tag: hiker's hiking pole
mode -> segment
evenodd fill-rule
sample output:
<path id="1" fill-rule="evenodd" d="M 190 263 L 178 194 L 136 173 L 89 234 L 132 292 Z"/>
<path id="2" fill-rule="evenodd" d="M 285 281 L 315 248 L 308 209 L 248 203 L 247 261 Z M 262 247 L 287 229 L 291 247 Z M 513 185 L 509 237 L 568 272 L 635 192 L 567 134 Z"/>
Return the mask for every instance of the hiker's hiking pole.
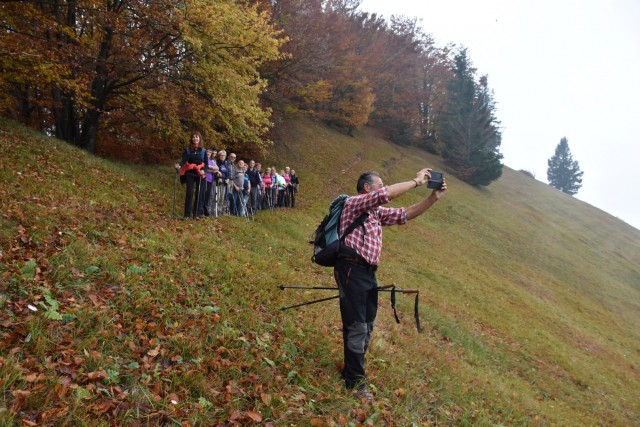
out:
<path id="1" fill-rule="evenodd" d="M 279 309 L 282 311 L 289 309 L 313 304 L 330 300 L 335 299 L 340 297 L 340 295 L 333 295 L 335 296 L 305 302 L 290 306 L 284 306 Z"/>
<path id="2" fill-rule="evenodd" d="M 196 203 L 194 215 L 194 219 L 199 217 L 199 210 L 201 206 L 200 201 L 201 203 L 200 197 L 201 199 L 201 190 L 203 178 L 202 176 L 198 175 L 196 179 L 201 181 L 195 181 L 196 189 L 195 194 L 196 192 L 196 198 L 195 203 Z"/>
<path id="3" fill-rule="evenodd" d="M 174 183 L 173 194 L 173 216 L 175 217 L 177 216 L 176 211 L 176 195 L 178 178 L 179 174 L 179 170 L 177 168 L 175 171 Z"/>
<path id="4" fill-rule="evenodd" d="M 216 181 L 214 180 L 213 184 L 214 196 L 214 216 L 217 217 L 218 217 L 218 186 Z"/>
<path id="5" fill-rule="evenodd" d="M 338 291 L 338 287 L 321 287 L 299 286 L 293 286 L 281 285 L 277 287 L 283 291 L 286 289 L 316 290 L 331 290 Z M 334 296 L 311 301 L 305 302 L 290 306 L 284 306 L 279 309 L 282 311 L 289 309 L 313 304 L 339 298 L 340 295 L 334 295 Z"/>
<path id="6" fill-rule="evenodd" d="M 404 294 L 415 294 L 414 311 L 414 316 L 416 323 L 417 331 L 421 334 L 421 328 L 419 316 L 419 290 L 415 289 L 406 289 L 396 288 L 396 284 L 386 285 L 378 288 L 378 291 L 385 291 L 391 293 L 391 304 L 397 324 L 401 324 L 396 310 L 396 302 L 395 293 L 400 292 Z"/>
<path id="7" fill-rule="evenodd" d="M 399 292 L 403 294 L 415 294 L 414 311 L 414 316 L 416 323 L 417 331 L 421 334 L 421 328 L 419 316 L 419 290 L 415 289 L 407 289 L 397 288 L 395 284 L 391 284 L 374 288 L 379 292 L 391 292 L 391 304 L 396 322 L 399 324 L 400 322 L 396 309 L 396 292 Z M 286 289 L 311 290 L 331 290 L 338 291 L 338 288 L 334 287 L 314 286 L 295 286 L 281 285 L 277 287 L 283 291 Z M 339 294 L 331 297 L 305 302 L 298 304 L 280 308 L 281 311 L 302 306 L 309 305 L 333 299 L 339 298 Z"/>

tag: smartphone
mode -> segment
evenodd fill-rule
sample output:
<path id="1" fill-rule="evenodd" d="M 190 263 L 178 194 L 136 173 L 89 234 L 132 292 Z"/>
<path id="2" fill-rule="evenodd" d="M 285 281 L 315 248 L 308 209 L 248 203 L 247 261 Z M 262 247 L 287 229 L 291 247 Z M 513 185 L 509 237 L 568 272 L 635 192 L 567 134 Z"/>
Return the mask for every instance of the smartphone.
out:
<path id="1" fill-rule="evenodd" d="M 431 174 L 431 178 L 429 180 L 427 184 L 427 188 L 437 190 L 441 189 L 444 176 L 442 172 L 436 171 L 431 171 L 430 174 Z"/>

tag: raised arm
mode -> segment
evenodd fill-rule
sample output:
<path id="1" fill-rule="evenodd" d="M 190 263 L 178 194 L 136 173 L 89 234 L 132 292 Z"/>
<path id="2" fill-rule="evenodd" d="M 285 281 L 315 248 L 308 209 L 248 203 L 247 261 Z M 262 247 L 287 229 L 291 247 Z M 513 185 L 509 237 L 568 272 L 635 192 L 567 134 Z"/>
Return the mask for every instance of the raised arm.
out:
<path id="1" fill-rule="evenodd" d="M 415 178 L 409 181 L 393 184 L 387 187 L 387 193 L 389 198 L 393 199 L 417 187 L 426 183 L 430 177 L 431 168 L 426 168 L 421 170 L 417 173 Z"/>
<path id="2" fill-rule="evenodd" d="M 443 177 L 442 187 L 438 190 L 433 190 L 430 195 L 421 201 L 417 203 L 406 208 L 407 220 L 410 220 L 422 214 L 427 210 L 436 202 L 440 199 L 446 190 L 447 186 L 444 178 Z"/>

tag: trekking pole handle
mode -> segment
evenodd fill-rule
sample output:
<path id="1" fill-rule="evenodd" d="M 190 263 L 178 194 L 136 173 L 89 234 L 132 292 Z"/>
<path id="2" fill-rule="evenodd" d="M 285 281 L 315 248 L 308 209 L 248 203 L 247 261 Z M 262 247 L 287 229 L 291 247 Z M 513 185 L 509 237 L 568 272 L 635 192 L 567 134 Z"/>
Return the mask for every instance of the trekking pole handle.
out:
<path id="1" fill-rule="evenodd" d="M 407 289 L 397 288 L 395 284 L 391 284 L 389 285 L 385 285 L 377 287 L 378 292 L 379 291 L 390 292 L 397 292 L 405 294 L 415 294 L 419 293 L 419 289 Z"/>

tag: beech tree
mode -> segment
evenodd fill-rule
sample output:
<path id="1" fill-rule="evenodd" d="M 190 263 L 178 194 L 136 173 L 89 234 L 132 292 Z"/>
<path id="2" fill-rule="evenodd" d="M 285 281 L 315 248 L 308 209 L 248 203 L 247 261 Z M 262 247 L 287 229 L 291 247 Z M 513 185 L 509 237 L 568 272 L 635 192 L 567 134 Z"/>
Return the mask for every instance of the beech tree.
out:
<path id="1" fill-rule="evenodd" d="M 415 18 L 393 16 L 388 22 L 380 16 L 358 11 L 359 2 L 352 0 L 323 1 L 318 0 L 272 0 L 274 23 L 283 28 L 289 39 L 284 46 L 287 58 L 267 64 L 265 75 L 271 84 L 265 98 L 276 111 L 301 111 L 351 130 L 368 122 L 385 131 L 390 138 L 398 143 L 419 145 L 439 154 L 441 148 L 438 142 L 437 120 L 446 99 L 446 85 L 451 75 L 450 46 L 443 49 L 436 47 L 432 37 L 423 33 Z"/>
<path id="2" fill-rule="evenodd" d="M 569 195 L 575 195 L 582 186 L 582 179 L 583 173 L 580 169 L 578 162 L 573 160 L 569 147 L 567 137 L 562 137 L 555 150 L 555 154 L 548 160 L 547 178 L 551 186 Z"/>
<path id="3" fill-rule="evenodd" d="M 421 46 L 422 68 L 420 96 L 419 102 L 420 120 L 419 124 L 420 128 L 417 145 L 435 154 L 441 154 L 443 149 L 443 143 L 440 137 L 439 127 L 445 107 L 448 102 L 447 83 L 453 79 L 453 68 L 450 56 L 452 46 L 448 45 L 443 48 L 436 47 L 430 35 L 423 35 Z"/>
<path id="4" fill-rule="evenodd" d="M 335 33 L 332 22 L 328 21 L 322 7 L 322 0 L 270 0 L 264 7 L 272 7 L 272 23 L 283 30 L 287 37 L 282 47 L 283 55 L 279 60 L 268 62 L 262 69 L 263 76 L 270 84 L 263 97 L 275 110 L 301 110 L 313 113 L 319 109 L 319 105 L 329 99 L 332 86 L 328 79 L 328 72 L 333 64 L 331 35 Z"/>
<path id="5" fill-rule="evenodd" d="M 110 139 L 121 145 L 138 145 L 140 140 L 148 139 L 156 145 L 182 139 L 193 128 L 201 130 L 209 140 L 216 142 L 232 141 L 258 144 L 269 125 L 269 111 L 260 107 L 258 96 L 267 86 L 257 71 L 264 61 L 278 59 L 278 49 L 283 40 L 269 22 L 270 16 L 256 6 L 230 0 L 211 2 L 204 0 L 159 0 L 155 2 L 140 0 L 93 1 L 89 0 L 57 0 L 52 2 L 20 1 L 0 3 L 0 24 L 4 29 L 0 51 L 6 54 L 0 66 L 0 87 L 8 94 L 0 102 L 5 112 L 92 152 L 96 151 L 98 138 L 102 141 Z"/>
<path id="6" fill-rule="evenodd" d="M 409 144 L 417 142 L 419 134 L 420 111 L 419 106 L 421 95 L 421 72 L 422 68 L 421 55 L 420 35 L 416 19 L 392 16 L 388 25 L 381 25 L 376 22 L 377 17 L 373 16 L 368 31 L 375 30 L 378 34 L 377 40 L 367 34 L 363 34 L 364 43 L 368 41 L 376 40 L 375 44 L 369 42 L 366 50 L 368 63 L 366 67 L 369 77 L 372 82 L 376 99 L 371 117 L 372 123 L 386 131 L 392 140 L 399 143 Z"/>

